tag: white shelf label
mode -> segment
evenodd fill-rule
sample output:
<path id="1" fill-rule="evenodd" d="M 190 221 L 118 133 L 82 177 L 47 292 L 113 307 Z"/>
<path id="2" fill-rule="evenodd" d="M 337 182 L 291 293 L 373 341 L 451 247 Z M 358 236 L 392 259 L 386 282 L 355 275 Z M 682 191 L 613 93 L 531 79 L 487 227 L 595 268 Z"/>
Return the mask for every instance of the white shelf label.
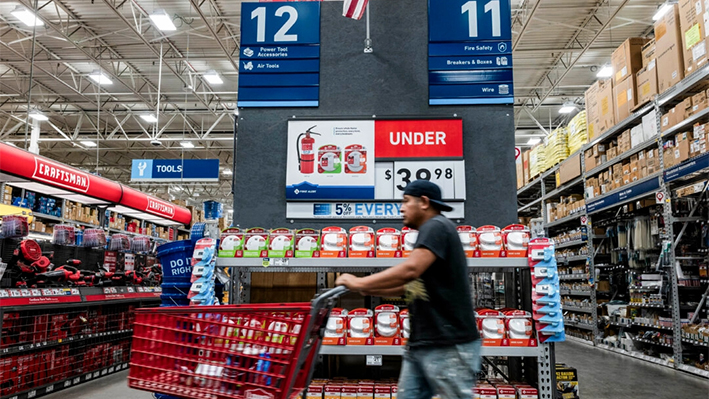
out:
<path id="1" fill-rule="evenodd" d="M 382 366 L 382 355 L 367 355 L 366 358 L 366 365 L 369 366 Z"/>

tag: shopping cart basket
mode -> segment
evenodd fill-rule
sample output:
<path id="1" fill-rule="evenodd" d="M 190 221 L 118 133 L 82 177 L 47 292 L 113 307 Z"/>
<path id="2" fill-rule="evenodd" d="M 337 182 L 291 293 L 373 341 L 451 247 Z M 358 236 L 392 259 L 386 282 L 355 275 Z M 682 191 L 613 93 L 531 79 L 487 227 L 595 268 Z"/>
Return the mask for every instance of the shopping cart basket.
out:
<path id="1" fill-rule="evenodd" d="M 271 304 L 249 304 L 243 305 L 153 308 L 136 310 L 128 385 L 132 388 L 192 399 L 287 399 L 297 397 L 310 382 L 314 367 L 314 360 L 321 346 L 321 334 L 337 298 L 348 291 L 345 287 L 338 287 L 322 294 L 309 303 Z"/>

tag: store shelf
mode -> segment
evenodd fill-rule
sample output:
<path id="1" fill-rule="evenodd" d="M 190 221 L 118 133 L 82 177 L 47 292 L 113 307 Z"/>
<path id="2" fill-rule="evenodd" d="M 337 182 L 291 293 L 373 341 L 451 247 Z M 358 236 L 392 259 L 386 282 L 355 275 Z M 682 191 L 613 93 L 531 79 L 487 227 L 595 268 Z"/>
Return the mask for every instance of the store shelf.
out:
<path id="1" fill-rule="evenodd" d="M 556 250 L 564 248 L 587 244 L 587 240 L 573 240 L 575 241 L 570 241 L 562 243 L 556 244 L 554 244 Z"/>
<path id="2" fill-rule="evenodd" d="M 587 280 L 589 275 L 585 274 L 560 274 L 559 276 L 559 280 L 561 281 L 568 280 Z"/>
<path id="3" fill-rule="evenodd" d="M 567 263 L 581 261 L 585 261 L 588 259 L 588 255 L 579 255 L 575 256 L 568 257 L 562 256 L 558 256 L 556 257 L 557 261 L 557 263 L 561 262 L 562 263 Z"/>
<path id="4" fill-rule="evenodd" d="M 36 212 L 32 212 L 32 215 L 37 218 L 50 220 L 58 222 L 62 222 L 64 220 L 60 217 Z"/>
<path id="5" fill-rule="evenodd" d="M 544 172 L 542 172 L 540 176 L 536 178 L 531 181 L 526 185 L 518 190 L 517 191 L 518 196 L 531 188 L 537 184 L 542 183 L 543 179 L 547 178 L 558 170 L 559 166 L 558 164 Z"/>
<path id="6" fill-rule="evenodd" d="M 585 296 L 588 297 L 592 296 L 590 291 L 564 290 L 560 290 L 560 295 Z"/>
<path id="7" fill-rule="evenodd" d="M 664 178 L 665 182 L 671 182 L 689 177 L 695 174 L 702 176 L 709 172 L 709 151 L 707 153 L 697 156 L 671 168 L 667 169 L 664 173 Z"/>
<path id="8" fill-rule="evenodd" d="M 317 271 L 362 269 L 369 270 L 391 267 L 402 262 L 403 258 L 217 258 L 217 267 L 228 267 L 245 268 L 263 272 L 272 271 L 301 271 L 305 269 Z M 491 270 L 507 270 L 512 271 L 518 268 L 528 268 L 528 259 L 524 258 L 467 258 L 468 267 L 472 269 Z"/>
<path id="9" fill-rule="evenodd" d="M 644 339 L 638 338 L 632 338 L 633 341 L 647 344 L 669 348 L 672 348 L 672 345 L 670 344 L 656 342 Z"/>
<path id="10" fill-rule="evenodd" d="M 651 363 L 673 368 L 672 363 L 655 357 L 650 356 L 637 352 L 632 352 L 624 350 L 619 348 L 615 348 L 604 344 L 598 344 L 597 348 L 623 355 L 646 361 Z"/>
<path id="11" fill-rule="evenodd" d="M 113 233 L 130 235 L 140 237 L 146 237 L 155 240 L 162 240 L 166 241 L 168 240 L 159 237 L 133 232 L 112 228 L 108 228 L 108 231 Z"/>
<path id="12" fill-rule="evenodd" d="M 74 220 L 69 220 L 67 219 L 63 221 L 63 223 L 70 224 L 74 224 L 83 226 L 91 228 L 99 229 L 102 227 L 101 226 L 85 222 L 78 221 Z"/>
<path id="13" fill-rule="evenodd" d="M 565 319 L 564 320 L 564 324 L 566 327 L 570 327 L 588 330 L 592 331 L 593 330 L 593 326 L 589 324 L 585 323 L 580 323 Z"/>
<path id="14" fill-rule="evenodd" d="M 677 98 L 682 95 L 709 76 L 709 66 L 705 66 L 705 67 L 694 72 L 658 96 L 658 104 L 661 106 Z"/>
<path id="15" fill-rule="evenodd" d="M 522 213 L 528 211 L 528 210 L 536 205 L 540 204 L 542 202 L 543 198 L 539 198 L 519 208 L 518 209 L 518 213 Z"/>
<path id="16" fill-rule="evenodd" d="M 561 304 L 562 311 L 570 311 L 580 313 L 586 313 L 590 314 L 594 312 L 592 308 L 585 308 L 569 306 L 562 305 Z"/>
<path id="17" fill-rule="evenodd" d="M 553 222 L 547 223 L 545 226 L 548 228 L 558 226 L 578 219 L 584 214 L 581 212 L 574 214 L 557 220 Z"/>
<path id="18" fill-rule="evenodd" d="M 663 132 L 662 133 L 662 138 L 666 138 L 672 135 L 686 130 L 692 126 L 696 122 L 705 119 L 709 116 L 709 107 L 692 115 L 688 118 L 682 121 Z"/>
<path id="19" fill-rule="evenodd" d="M 633 124 L 640 122 L 643 116 L 649 112 L 654 108 L 654 103 L 651 103 L 637 111 L 599 136 L 591 140 L 583 147 L 583 151 L 592 148 L 596 144 L 612 137 L 626 130 Z"/>
<path id="20" fill-rule="evenodd" d="M 700 376 L 705 378 L 709 378 L 709 370 L 703 370 L 689 365 L 681 364 L 677 366 L 677 368 L 682 371 L 683 371 Z"/>
<path id="21" fill-rule="evenodd" d="M 682 342 L 697 346 L 708 347 L 709 347 L 709 342 L 703 342 L 683 337 L 682 340 Z"/>
<path id="22" fill-rule="evenodd" d="M 123 330 L 73 336 L 63 339 L 34 343 L 27 343 L 20 345 L 15 345 L 0 349 L 0 356 L 20 354 L 26 353 L 35 350 L 43 350 L 58 346 L 71 344 L 85 341 L 90 339 L 114 337 L 125 334 L 129 334 L 133 331 L 129 329 L 127 330 Z"/>
<path id="23" fill-rule="evenodd" d="M 120 363 L 94 371 L 77 375 L 62 381 L 56 382 L 39 387 L 34 388 L 30 390 L 3 396 L 0 399 L 31 399 L 40 397 L 60 391 L 64 389 L 78 385 L 95 379 L 104 376 L 120 371 L 128 369 L 128 363 Z"/>
<path id="24" fill-rule="evenodd" d="M 657 172 L 633 183 L 618 188 L 598 197 L 587 200 L 586 210 L 588 214 L 594 213 L 616 206 L 622 205 L 652 194 L 660 188 L 659 176 L 662 172 Z"/>
<path id="25" fill-rule="evenodd" d="M 569 190 L 583 183 L 583 177 L 581 176 L 574 179 L 569 182 L 565 183 L 561 186 L 550 192 L 543 197 L 544 200 L 555 198 L 563 194 Z"/>
<path id="26" fill-rule="evenodd" d="M 159 300 L 162 291 L 160 287 L 86 287 L 78 288 L 51 288 L 29 289 L 0 289 L 0 298 L 2 298 L 4 309 L 19 308 L 60 307 L 73 306 L 77 304 L 84 305 L 88 303 L 96 304 L 109 303 L 132 302 L 143 300 Z"/>
<path id="27" fill-rule="evenodd" d="M 666 305 L 662 304 L 649 304 L 635 303 L 631 303 L 627 306 L 634 307 L 648 308 L 665 309 L 666 307 Z"/>
<path id="28" fill-rule="evenodd" d="M 586 172 L 586 177 L 592 177 L 597 174 L 622 161 L 629 158 L 633 155 L 638 153 L 643 150 L 647 149 L 648 147 L 657 146 L 657 140 L 654 136 L 653 138 L 644 142 L 617 156 L 606 162 L 595 167 L 589 171 Z"/>
<path id="29" fill-rule="evenodd" d="M 568 335 L 567 334 L 566 339 L 567 341 L 572 342 L 579 343 L 590 346 L 594 346 L 594 344 L 592 341 L 576 337 Z"/>
<path id="30" fill-rule="evenodd" d="M 632 326 L 632 324 L 625 324 L 613 322 L 609 322 L 609 326 L 610 325 L 622 328 L 631 328 Z"/>
<path id="31" fill-rule="evenodd" d="M 376 346 L 359 346 L 349 345 L 345 346 L 327 345 L 322 345 L 319 353 L 322 355 L 367 355 L 400 356 L 404 354 L 406 346 Z M 541 347 L 482 346 L 481 351 L 481 356 L 489 356 L 532 357 L 536 357 L 541 355 L 542 351 Z"/>

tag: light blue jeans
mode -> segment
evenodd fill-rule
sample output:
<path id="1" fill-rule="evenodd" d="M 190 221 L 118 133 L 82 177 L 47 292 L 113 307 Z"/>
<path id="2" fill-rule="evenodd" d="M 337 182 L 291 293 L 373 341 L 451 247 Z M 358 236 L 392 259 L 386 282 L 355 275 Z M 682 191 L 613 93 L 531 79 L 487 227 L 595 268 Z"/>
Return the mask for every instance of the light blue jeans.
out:
<path id="1" fill-rule="evenodd" d="M 468 343 L 449 346 L 416 348 L 410 348 L 405 353 L 398 385 L 398 399 L 431 399 L 434 394 L 438 394 L 443 399 L 471 399 L 477 375 L 480 370 L 480 357 L 481 341 L 477 340 Z"/>

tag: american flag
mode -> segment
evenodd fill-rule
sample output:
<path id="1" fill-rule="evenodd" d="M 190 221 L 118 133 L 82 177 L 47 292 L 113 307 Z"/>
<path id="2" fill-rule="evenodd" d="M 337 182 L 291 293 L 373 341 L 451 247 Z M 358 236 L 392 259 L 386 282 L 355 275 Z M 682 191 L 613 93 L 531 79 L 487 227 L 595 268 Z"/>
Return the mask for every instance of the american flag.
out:
<path id="1" fill-rule="evenodd" d="M 361 19 L 366 9 L 369 0 L 345 0 L 343 6 L 343 16 L 357 20 Z"/>

